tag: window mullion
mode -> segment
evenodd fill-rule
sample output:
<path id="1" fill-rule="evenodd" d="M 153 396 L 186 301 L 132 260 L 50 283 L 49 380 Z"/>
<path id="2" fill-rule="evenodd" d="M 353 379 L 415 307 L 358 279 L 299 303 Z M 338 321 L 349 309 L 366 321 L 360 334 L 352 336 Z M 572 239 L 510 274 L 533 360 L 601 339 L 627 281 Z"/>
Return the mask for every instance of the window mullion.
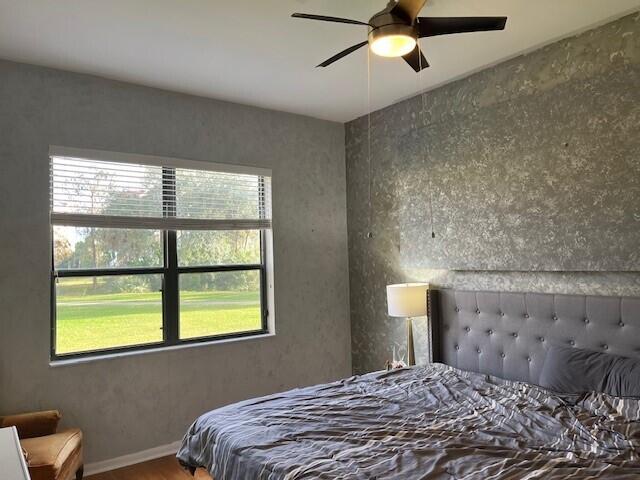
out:
<path id="1" fill-rule="evenodd" d="M 165 251 L 164 260 L 165 269 L 163 295 L 163 316 L 164 338 L 167 344 L 175 344 L 179 342 L 179 283 L 177 265 L 177 234 L 175 230 L 165 231 L 164 240 Z M 176 184 L 175 169 L 166 167 L 163 170 L 163 216 L 168 217 L 176 217 Z"/>
<path id="2" fill-rule="evenodd" d="M 189 266 L 184 266 L 178 267 L 178 274 L 191 273 L 210 273 L 242 271 L 257 270 L 262 269 L 263 265 L 261 264 L 238 264 L 236 265 L 211 265 Z"/>

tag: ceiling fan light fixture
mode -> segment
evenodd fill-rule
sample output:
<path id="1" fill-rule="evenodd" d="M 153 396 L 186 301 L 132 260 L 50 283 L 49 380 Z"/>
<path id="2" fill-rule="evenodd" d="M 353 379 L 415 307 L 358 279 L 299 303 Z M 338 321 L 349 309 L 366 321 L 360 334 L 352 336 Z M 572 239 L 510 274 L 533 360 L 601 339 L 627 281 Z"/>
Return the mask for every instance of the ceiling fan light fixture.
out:
<path id="1" fill-rule="evenodd" d="M 413 51 L 416 45 L 416 39 L 410 36 L 400 34 L 402 35 L 388 35 L 380 37 L 373 41 L 370 45 L 371 50 L 377 55 L 385 57 L 401 57 Z"/>
<path id="2" fill-rule="evenodd" d="M 372 30 L 369 34 L 369 44 L 371 49 L 374 54 L 384 57 L 400 57 L 409 53 L 415 49 L 417 42 L 417 35 L 412 27 L 404 24 L 390 24 Z"/>

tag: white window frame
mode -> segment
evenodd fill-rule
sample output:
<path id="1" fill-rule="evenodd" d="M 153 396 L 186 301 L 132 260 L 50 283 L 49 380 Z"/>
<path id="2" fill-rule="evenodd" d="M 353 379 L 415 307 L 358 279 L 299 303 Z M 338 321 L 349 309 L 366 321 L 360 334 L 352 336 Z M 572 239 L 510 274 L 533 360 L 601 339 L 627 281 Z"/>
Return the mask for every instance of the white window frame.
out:
<path id="1" fill-rule="evenodd" d="M 176 221 L 169 219 L 162 219 L 163 223 L 160 228 L 167 231 L 185 229 L 199 230 L 260 229 L 263 237 L 264 263 L 265 270 L 263 291 L 265 295 L 263 307 L 267 309 L 266 320 L 266 331 L 251 335 L 238 334 L 221 337 L 205 337 L 183 340 L 177 343 L 142 345 L 60 355 L 55 353 L 55 284 L 56 272 L 54 268 L 53 253 L 51 248 L 52 282 L 51 311 L 52 334 L 51 339 L 51 365 L 82 362 L 95 359 L 119 357 L 119 356 L 221 343 L 272 336 L 276 333 L 275 326 L 274 270 L 273 257 L 273 227 L 271 219 L 259 222 L 253 221 L 181 219 Z M 116 152 L 51 145 L 49 149 L 49 157 L 66 157 L 100 161 L 198 170 L 272 177 L 272 169 L 243 165 L 218 163 L 158 156 Z M 53 225 L 125 228 L 136 222 L 138 228 L 159 229 L 158 220 L 141 217 L 119 217 L 57 213 L 51 212 L 50 217 L 50 245 L 53 245 Z"/>

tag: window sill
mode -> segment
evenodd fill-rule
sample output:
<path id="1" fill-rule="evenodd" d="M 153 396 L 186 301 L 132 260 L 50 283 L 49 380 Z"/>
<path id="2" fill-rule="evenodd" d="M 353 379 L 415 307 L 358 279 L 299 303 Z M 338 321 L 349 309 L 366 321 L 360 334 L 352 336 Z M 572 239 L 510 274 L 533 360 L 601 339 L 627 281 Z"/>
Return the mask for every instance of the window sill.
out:
<path id="1" fill-rule="evenodd" d="M 270 337 L 275 337 L 276 333 L 259 333 L 261 334 L 231 338 L 207 341 L 188 343 L 179 345 L 165 346 L 160 346 L 156 348 L 152 348 L 122 352 L 108 353 L 101 353 L 91 356 L 71 358 L 67 360 L 51 360 L 48 365 L 53 368 L 61 367 L 126 357 L 173 351 L 194 348 L 199 348 L 221 344 L 263 339 Z"/>

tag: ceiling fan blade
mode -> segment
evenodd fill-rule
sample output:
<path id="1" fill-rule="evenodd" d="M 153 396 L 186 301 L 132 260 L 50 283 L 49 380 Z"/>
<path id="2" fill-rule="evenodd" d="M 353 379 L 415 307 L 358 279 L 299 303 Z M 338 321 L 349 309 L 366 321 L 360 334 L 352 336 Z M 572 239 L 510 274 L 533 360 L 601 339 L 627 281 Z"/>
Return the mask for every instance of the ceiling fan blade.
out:
<path id="1" fill-rule="evenodd" d="M 323 21 L 341 23 L 360 25 L 368 26 L 369 24 L 364 22 L 348 19 L 336 17 L 318 15 L 299 13 L 293 13 L 291 17 L 298 18 L 316 20 Z"/>
<path id="2" fill-rule="evenodd" d="M 414 21 L 424 6 L 427 0 L 398 0 L 397 4 L 392 8 L 391 13 L 394 14 L 403 16 L 412 22 Z"/>
<path id="3" fill-rule="evenodd" d="M 423 69 L 429 67 L 429 65 L 426 59 L 422 53 L 418 45 L 417 44 L 413 51 L 403 56 L 403 59 L 413 68 L 416 73 Z"/>
<path id="4" fill-rule="evenodd" d="M 502 30 L 505 28 L 507 17 L 418 17 L 417 20 L 419 38 L 430 37 L 434 36 L 469 32 Z"/>
<path id="5" fill-rule="evenodd" d="M 357 50 L 368 43 L 368 41 L 365 41 L 358 44 L 352 46 L 342 51 L 316 66 L 319 67 L 325 67 L 329 65 L 351 53 Z"/>

